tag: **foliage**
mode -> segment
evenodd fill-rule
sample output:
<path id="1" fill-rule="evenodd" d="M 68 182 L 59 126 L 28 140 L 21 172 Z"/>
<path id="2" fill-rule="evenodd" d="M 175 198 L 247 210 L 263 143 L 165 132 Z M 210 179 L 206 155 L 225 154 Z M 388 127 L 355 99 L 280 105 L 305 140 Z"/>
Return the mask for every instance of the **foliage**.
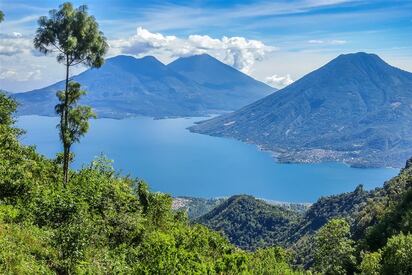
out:
<path id="1" fill-rule="evenodd" d="M 378 188 L 372 192 L 371 196 L 368 197 L 366 202 L 354 216 L 353 214 L 353 224 L 352 224 L 354 236 L 356 239 L 360 239 L 367 235 L 371 227 L 376 225 L 382 221 L 389 214 L 404 197 L 412 185 L 412 159 L 407 162 L 405 167 L 400 171 L 399 175 L 386 182 L 382 188 Z M 386 238 L 382 239 L 383 240 L 376 239 L 377 243 L 373 244 L 381 247 L 385 244 Z"/>
<path id="2" fill-rule="evenodd" d="M 381 262 L 382 258 L 381 251 L 375 251 L 377 252 L 363 253 L 361 262 L 360 267 L 361 274 L 368 275 L 377 275 L 381 274 L 381 267 L 382 269 Z"/>
<path id="3" fill-rule="evenodd" d="M 284 249 L 280 247 L 274 247 L 266 248 L 262 249 L 262 248 L 258 249 L 254 252 L 253 257 L 250 264 L 250 269 L 256 274 L 263 274 L 267 275 L 276 274 L 293 274 L 295 273 L 290 267 L 287 263 L 292 260 L 292 255 Z"/>
<path id="4" fill-rule="evenodd" d="M 67 109 L 68 123 L 60 134 L 60 137 L 63 143 L 68 144 L 72 144 L 79 141 L 80 137 L 81 137 L 88 131 L 89 125 L 88 121 L 90 118 L 95 116 L 92 111 L 90 107 L 86 106 L 78 106 L 78 101 L 82 95 L 86 95 L 86 91 L 80 90 L 80 84 L 76 82 L 71 81 L 68 88 L 67 93 Z M 56 94 L 60 102 L 60 103 L 56 105 L 56 113 L 60 115 L 63 113 L 65 107 L 66 99 L 66 94 L 64 91 L 60 91 Z M 59 128 L 63 126 L 59 124 Z"/>
<path id="5" fill-rule="evenodd" d="M 87 11 L 87 6 L 83 5 L 75 9 L 72 4 L 67 2 L 61 5 L 59 10 L 49 10 L 49 17 L 45 16 L 40 17 L 38 21 L 39 27 L 36 32 L 34 40 L 34 46 L 40 51 L 45 54 L 57 51 L 57 61 L 67 66 L 73 66 L 82 63 L 90 67 L 100 67 L 104 61 L 103 57 L 107 50 L 108 46 L 105 38 L 99 28 L 98 24 L 93 16 L 90 16 Z"/>
<path id="6" fill-rule="evenodd" d="M 405 193 L 397 204 L 392 207 L 389 207 L 386 212 L 380 220 L 380 221 L 373 226 L 368 229 L 366 236 L 366 241 L 370 248 L 375 249 L 380 248 L 385 245 L 386 241 L 390 236 L 395 235 L 402 232 L 405 233 L 412 232 L 412 189 L 411 189 Z"/>
<path id="7" fill-rule="evenodd" d="M 386 245 L 382 251 L 382 274 L 412 274 L 412 234 L 405 235 L 401 233 L 401 234 L 393 236 L 389 239 Z"/>
<path id="8" fill-rule="evenodd" d="M 353 240 L 349 240 L 349 235 L 343 238 L 352 244 L 345 268 L 349 272 L 361 271 L 367 274 L 378 274 L 381 270 L 381 255 L 378 249 L 383 249 L 388 239 L 395 234 L 411 232 L 412 216 L 412 192 L 410 188 L 412 183 L 412 160 L 410 160 L 397 176 L 385 183 L 383 187 L 366 192 L 360 185 L 352 192 L 321 198 L 301 215 L 297 215 L 295 220 L 285 227 L 267 226 L 267 221 L 274 221 L 280 217 L 279 212 L 275 211 L 262 201 L 257 200 L 249 196 L 235 196 L 226 200 L 214 209 L 197 220 L 211 228 L 220 231 L 227 236 L 232 243 L 250 249 L 269 246 L 275 244 L 282 244 L 293 251 L 294 265 L 301 266 L 307 269 L 312 267 L 315 263 L 314 258 L 317 251 L 315 233 L 331 220 L 337 218 L 344 218 L 349 226 L 345 229 Z M 328 263 L 318 263 L 318 270 L 328 270 Z M 241 242 L 248 241 L 246 246 Z M 264 241 L 265 236 L 271 236 Z"/>
<path id="9" fill-rule="evenodd" d="M 332 219 L 318 231 L 315 237 L 315 269 L 320 272 L 326 274 L 347 274 L 354 270 L 355 264 L 356 264 L 354 254 L 355 250 L 354 247 L 354 241 L 350 239 L 350 228 L 348 223 L 343 219 Z"/>
<path id="10" fill-rule="evenodd" d="M 241 195 L 234 196 L 225 201 L 210 212 L 198 219 L 199 222 L 214 230 L 222 232 L 233 243 L 242 248 L 252 250 L 257 248 L 283 244 L 289 231 L 300 217 L 299 213 L 288 210 L 282 207 L 268 204 L 251 196 Z"/>
<path id="11" fill-rule="evenodd" d="M 295 252 L 295 264 L 308 268 L 314 264 L 314 248 L 314 234 L 331 219 L 338 218 L 345 218 L 352 225 L 354 218 L 358 213 L 366 204 L 368 199 L 372 196 L 373 192 L 365 191 L 362 185 L 359 185 L 354 191 L 326 197 L 322 197 L 316 202 L 304 213 L 303 217 L 295 227 L 290 232 L 288 236 L 287 243 Z"/>
<path id="12" fill-rule="evenodd" d="M 0 221 L 0 274 L 53 274 L 50 263 L 57 258 L 57 252 L 50 244 L 50 231 L 42 230 L 35 226 L 4 223 Z"/>

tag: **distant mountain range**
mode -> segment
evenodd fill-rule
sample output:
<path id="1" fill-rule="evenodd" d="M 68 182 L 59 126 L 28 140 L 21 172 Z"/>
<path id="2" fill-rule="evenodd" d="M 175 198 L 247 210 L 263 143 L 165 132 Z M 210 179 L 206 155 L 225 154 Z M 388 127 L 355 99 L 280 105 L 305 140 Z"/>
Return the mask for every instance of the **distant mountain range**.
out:
<path id="1" fill-rule="evenodd" d="M 341 55 L 324 66 L 310 73 L 287 87 L 237 111 L 204 121 L 190 129 L 195 132 L 217 136 L 232 137 L 258 145 L 265 149 L 275 152 L 280 161 L 289 162 L 342 161 L 358 167 L 371 166 L 381 167 L 386 166 L 400 167 L 412 154 L 412 74 L 389 65 L 376 55 L 363 53 Z"/>
<path id="2" fill-rule="evenodd" d="M 139 59 L 129 56 L 118 56 L 108 59 L 100 69 L 90 69 L 74 77 L 73 80 L 81 83 L 83 89 L 87 90 L 87 95 L 82 98 L 82 104 L 91 105 L 100 117 L 107 117 L 122 118 L 130 116 L 143 115 L 157 117 L 199 116 L 235 110 L 269 94 L 276 90 L 252 78 L 206 54 L 179 59 L 166 66 L 154 57 L 148 56 Z M 19 110 L 20 115 L 34 114 L 43 115 L 54 115 L 54 105 L 58 102 L 55 95 L 57 90 L 63 89 L 65 83 L 61 81 L 50 86 L 40 89 L 12 95 L 21 103 Z"/>

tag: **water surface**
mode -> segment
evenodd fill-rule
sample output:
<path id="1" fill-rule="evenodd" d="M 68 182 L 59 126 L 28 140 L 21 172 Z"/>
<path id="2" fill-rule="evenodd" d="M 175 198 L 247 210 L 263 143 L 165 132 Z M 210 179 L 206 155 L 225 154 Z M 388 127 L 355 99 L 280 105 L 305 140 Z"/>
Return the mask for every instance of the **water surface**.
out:
<path id="1" fill-rule="evenodd" d="M 351 168 L 346 165 L 337 163 L 303 164 L 286 164 L 276 163 L 269 153 L 259 151 L 256 146 L 229 139 L 206 136 L 189 132 L 186 128 L 202 118 L 186 118 L 155 120 L 145 117 L 119 120 L 107 119 L 93 120 L 88 134 L 82 139 L 80 144 L 74 145 L 75 161 L 73 165 L 76 169 L 88 163 L 102 153 L 114 161 L 114 166 L 123 173 L 144 179 L 149 183 L 152 190 L 166 192 L 176 195 L 206 197 L 229 196 L 235 194 L 250 194 L 258 197 L 281 201 L 298 202 L 313 202 L 321 196 L 351 191 L 359 184 L 363 184 L 366 189 L 382 186 L 384 181 L 397 174 L 399 169 L 377 168 L 367 169 Z M 24 116 L 18 118 L 18 126 L 28 131 L 22 139 L 23 143 L 36 146 L 41 153 L 52 158 L 61 150 L 56 127 L 58 118 L 37 116 Z"/>

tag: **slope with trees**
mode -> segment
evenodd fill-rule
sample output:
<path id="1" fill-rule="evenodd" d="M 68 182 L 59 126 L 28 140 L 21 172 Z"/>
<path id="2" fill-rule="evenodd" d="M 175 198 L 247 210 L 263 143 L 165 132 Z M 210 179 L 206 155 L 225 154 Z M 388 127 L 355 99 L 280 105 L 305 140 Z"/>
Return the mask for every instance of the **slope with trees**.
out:
<path id="1" fill-rule="evenodd" d="M 58 161 L 48 159 L 38 154 L 34 148 L 21 145 L 17 139 L 23 132 L 13 126 L 14 120 L 10 114 L 16 109 L 17 103 L 0 93 L 0 273 L 9 274 L 156 274 L 231 274 L 263 272 L 269 274 L 276 269 L 276 273 L 289 274 L 293 273 L 288 262 L 290 258 L 289 254 L 281 248 L 272 248 L 249 253 L 237 248 L 220 235 L 200 225 L 191 225 L 183 212 L 172 211 L 172 198 L 166 194 L 150 192 L 146 183 L 127 177 L 122 177 L 115 172 L 108 160 L 100 158 L 78 171 L 69 170 L 70 181 L 64 186 L 61 170 L 62 166 Z"/>
<path id="2" fill-rule="evenodd" d="M 210 212 L 200 217 L 197 221 L 214 230 L 221 232 L 233 243 L 242 248 L 252 250 L 261 247 L 265 247 L 275 245 L 284 245 L 290 230 L 300 220 L 300 214 L 294 211 L 288 210 L 282 207 L 268 204 L 251 196 L 243 195 L 239 195 L 231 197 L 215 208 Z"/>

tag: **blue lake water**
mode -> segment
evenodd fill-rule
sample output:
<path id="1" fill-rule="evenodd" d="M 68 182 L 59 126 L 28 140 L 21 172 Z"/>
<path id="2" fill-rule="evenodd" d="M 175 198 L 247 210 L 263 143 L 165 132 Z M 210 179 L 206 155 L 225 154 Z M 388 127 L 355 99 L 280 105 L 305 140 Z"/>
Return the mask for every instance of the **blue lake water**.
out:
<path id="1" fill-rule="evenodd" d="M 78 168 L 88 163 L 102 153 L 114 161 L 114 166 L 124 174 L 128 174 L 145 180 L 149 183 L 152 190 L 170 193 L 174 195 L 183 195 L 203 197 L 229 196 L 235 194 L 250 194 L 258 197 L 280 201 L 299 202 L 312 202 L 322 196 L 351 191 L 360 183 L 368 190 L 383 185 L 383 182 L 397 174 L 399 170 L 390 168 L 368 169 L 351 168 L 346 165 L 337 163 L 303 164 L 286 164 L 276 163 L 269 153 L 259 151 L 256 146 L 229 139 L 212 137 L 189 132 L 186 128 L 202 118 L 186 118 L 155 120 L 145 117 L 120 120 L 106 119 L 93 120 L 88 134 L 82 139 L 80 144 L 73 145 L 76 159 L 72 167 Z M 42 154 L 52 158 L 61 150 L 56 127 L 58 118 L 35 116 L 18 117 L 18 126 L 27 132 L 22 138 L 22 142 L 29 145 L 35 145 Z"/>

